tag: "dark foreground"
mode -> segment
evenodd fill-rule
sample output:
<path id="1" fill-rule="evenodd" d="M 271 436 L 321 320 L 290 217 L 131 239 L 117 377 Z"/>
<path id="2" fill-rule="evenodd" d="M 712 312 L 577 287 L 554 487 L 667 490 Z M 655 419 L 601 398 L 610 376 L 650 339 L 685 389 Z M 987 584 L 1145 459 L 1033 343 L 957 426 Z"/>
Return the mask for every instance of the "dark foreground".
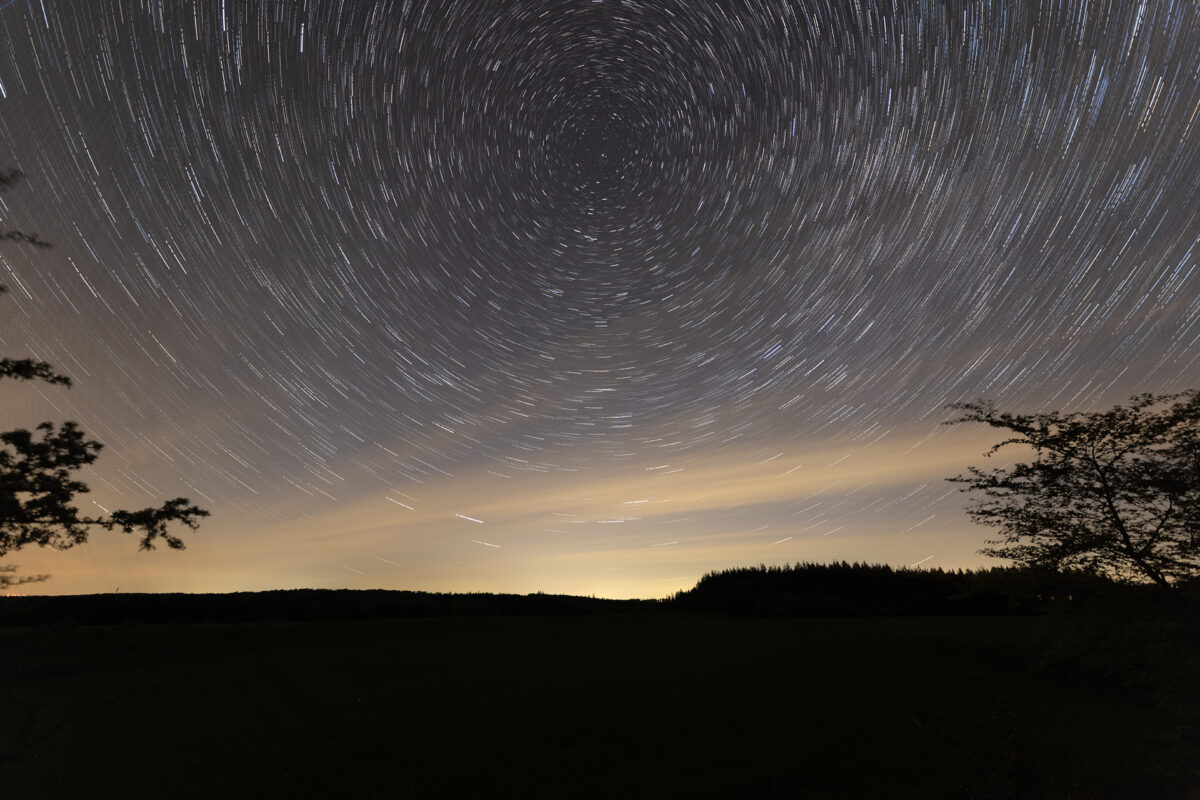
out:
<path id="1" fill-rule="evenodd" d="M 660 613 L 338 621 L 92 625 L 63 624 L 0 629 L 0 793 L 5 797 L 283 797 L 546 798 L 955 797 L 1034 798 L 1200 797 L 1194 651 L 1177 626 L 1057 615 L 1025 616 L 771 619 Z"/>

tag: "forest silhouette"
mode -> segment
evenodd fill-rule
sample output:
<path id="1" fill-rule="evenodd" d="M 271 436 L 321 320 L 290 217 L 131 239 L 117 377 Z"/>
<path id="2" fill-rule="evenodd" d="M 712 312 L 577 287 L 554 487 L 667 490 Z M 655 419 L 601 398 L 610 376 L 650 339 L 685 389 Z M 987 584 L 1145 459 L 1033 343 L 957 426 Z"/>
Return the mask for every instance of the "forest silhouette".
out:
<path id="1" fill-rule="evenodd" d="M 897 568 L 884 564 L 838 562 L 825 564 L 803 562 L 792 565 L 762 565 L 714 571 L 703 576 L 693 588 L 662 599 L 611 599 L 557 594 L 445 593 L 398 590 L 345 590 L 299 589 L 219 594 L 159 593 L 125 593 L 47 596 L 35 595 L 0 598 L 0 626 L 194 622 L 226 623 L 464 617 L 662 613 L 694 613 L 781 617 L 1035 615 L 1070 609 L 1157 606 L 1187 610 L 1200 594 L 1200 580 L 1171 589 L 1142 584 L 1125 584 L 1082 572 L 1061 572 L 1036 568 L 996 567 L 973 570 Z"/>

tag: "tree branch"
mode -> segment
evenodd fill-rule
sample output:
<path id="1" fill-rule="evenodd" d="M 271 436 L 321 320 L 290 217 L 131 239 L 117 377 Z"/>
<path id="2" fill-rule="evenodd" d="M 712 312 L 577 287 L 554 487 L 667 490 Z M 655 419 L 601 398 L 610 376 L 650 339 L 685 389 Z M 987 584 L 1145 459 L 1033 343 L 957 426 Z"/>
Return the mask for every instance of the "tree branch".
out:
<path id="1" fill-rule="evenodd" d="M 50 364 L 32 359 L 6 359 L 0 359 L 0 379 L 9 378 L 24 380 L 41 380 L 53 384 L 63 385 L 68 387 L 72 386 L 72 380 L 68 377 L 55 372 Z"/>

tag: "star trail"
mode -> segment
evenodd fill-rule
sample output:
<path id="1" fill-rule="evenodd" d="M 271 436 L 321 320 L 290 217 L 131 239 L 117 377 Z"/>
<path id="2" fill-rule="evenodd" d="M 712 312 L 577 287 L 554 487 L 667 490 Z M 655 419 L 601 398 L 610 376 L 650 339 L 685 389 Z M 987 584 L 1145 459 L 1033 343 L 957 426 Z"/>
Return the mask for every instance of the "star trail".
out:
<path id="1" fill-rule="evenodd" d="M 76 387 L 0 385 L 5 428 L 73 418 L 106 445 L 82 503 L 139 507 L 182 493 L 214 513 L 182 553 L 137 555 L 130 540 L 99 534 L 84 549 L 17 554 L 23 571 L 55 574 L 45 591 L 221 591 L 302 585 L 662 596 L 726 565 L 840 559 L 974 567 L 985 532 L 969 525 L 949 476 L 978 461 L 990 437 L 942 425 L 948 403 L 986 397 L 1015 410 L 1097 409 L 1142 391 L 1179 391 L 1200 384 L 1200 7 L 1194 1 L 848 2 L 289 0 L 16 0 L 0 7 L 0 166 L 21 169 L 27 180 L 0 197 L 0 221 L 53 242 L 47 251 L 12 243 L 0 248 L 2 354 L 51 361 Z"/>

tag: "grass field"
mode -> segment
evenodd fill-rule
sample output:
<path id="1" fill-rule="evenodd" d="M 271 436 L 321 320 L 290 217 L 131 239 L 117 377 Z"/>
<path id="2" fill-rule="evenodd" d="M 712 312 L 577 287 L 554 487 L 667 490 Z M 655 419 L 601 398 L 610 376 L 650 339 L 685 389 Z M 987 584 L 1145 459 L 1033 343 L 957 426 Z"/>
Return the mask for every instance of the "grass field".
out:
<path id="1" fill-rule="evenodd" d="M 1114 644 L 1108 631 L 1055 617 L 764 619 L 672 614 L 459 618 L 224 625 L 57 626 L 0 630 L 0 795 L 7 797 L 313 797 L 644 798 L 843 797 L 1200 797 L 1191 667 L 1138 656 L 1153 638 Z M 1090 658 L 1090 647 L 1105 639 L 1112 657 Z"/>

